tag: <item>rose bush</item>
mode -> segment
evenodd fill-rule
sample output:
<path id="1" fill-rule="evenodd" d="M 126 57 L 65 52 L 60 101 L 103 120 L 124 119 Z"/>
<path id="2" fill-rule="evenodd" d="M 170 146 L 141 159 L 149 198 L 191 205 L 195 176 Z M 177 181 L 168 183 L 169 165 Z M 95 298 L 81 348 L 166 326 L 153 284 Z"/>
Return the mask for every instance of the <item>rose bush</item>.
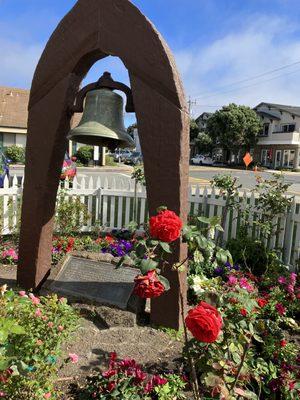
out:
<path id="1" fill-rule="evenodd" d="M 77 325 L 77 317 L 74 311 L 67 303 L 66 299 L 60 298 L 56 296 L 42 297 L 23 291 L 16 293 L 5 286 L 0 289 L 0 387 L 1 397 L 5 400 L 29 400 L 57 399 L 61 396 L 54 389 L 54 383 L 62 357 L 61 346 L 68 338 Z M 64 361 L 71 360 L 69 355 Z"/>
<path id="2" fill-rule="evenodd" d="M 299 364 L 300 356 L 298 343 L 293 339 L 293 335 L 300 331 L 299 326 L 294 318 L 299 308 L 299 301 L 297 297 L 299 282 L 299 277 L 288 272 L 283 276 L 278 277 L 270 276 L 256 277 L 250 273 L 242 271 L 227 265 L 218 277 L 212 278 L 196 275 L 189 277 L 190 290 L 194 293 L 190 298 L 196 305 L 199 301 L 213 302 L 223 319 L 223 325 L 222 330 L 215 342 L 207 344 L 194 334 L 195 339 L 190 342 L 191 351 L 196 361 L 196 368 L 201 384 L 201 395 L 218 399 L 233 400 L 237 398 L 253 399 L 276 399 L 297 400 L 300 393 L 300 386 L 299 382 L 300 372 Z"/>

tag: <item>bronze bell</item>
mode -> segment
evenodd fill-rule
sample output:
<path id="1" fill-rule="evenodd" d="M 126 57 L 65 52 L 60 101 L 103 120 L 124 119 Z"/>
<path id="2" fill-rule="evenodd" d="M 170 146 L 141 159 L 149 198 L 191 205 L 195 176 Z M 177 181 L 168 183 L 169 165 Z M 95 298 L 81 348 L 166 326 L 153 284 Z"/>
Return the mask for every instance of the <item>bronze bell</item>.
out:
<path id="1" fill-rule="evenodd" d="M 135 148 L 135 143 L 129 134 L 128 134 L 124 125 L 123 112 L 123 98 L 108 88 L 101 88 L 86 92 L 85 105 L 81 121 L 78 126 L 70 131 L 67 137 L 69 140 L 85 144 L 104 147 L 114 150 L 116 148 Z"/>

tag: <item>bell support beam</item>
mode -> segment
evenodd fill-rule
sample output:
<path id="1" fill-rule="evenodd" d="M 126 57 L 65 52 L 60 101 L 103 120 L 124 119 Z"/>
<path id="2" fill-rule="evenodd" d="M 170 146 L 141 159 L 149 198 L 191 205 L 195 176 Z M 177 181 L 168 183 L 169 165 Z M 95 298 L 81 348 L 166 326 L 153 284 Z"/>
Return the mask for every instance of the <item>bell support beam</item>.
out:
<path id="1" fill-rule="evenodd" d="M 151 216 L 159 205 L 165 205 L 179 214 L 185 222 L 188 206 L 187 194 L 188 190 L 188 145 L 189 135 L 187 106 L 181 82 L 171 53 L 161 36 L 145 16 L 129 0 L 79 0 L 59 25 L 51 37 L 38 64 L 32 84 L 29 107 L 28 135 L 20 244 L 20 254 L 18 272 L 18 284 L 25 288 L 36 288 L 41 284 L 51 265 L 51 257 L 53 218 L 55 210 L 55 202 L 63 158 L 67 145 L 66 136 L 70 128 L 70 114 L 68 110 L 74 103 L 81 81 L 94 63 L 107 55 L 117 56 L 121 59 L 129 72 L 145 164 L 147 187 Z M 152 304 L 151 316 L 153 323 L 176 328 L 180 326 L 180 309 L 179 290 L 185 291 L 186 276 L 183 272 L 179 281 L 175 273 L 169 271 L 165 275 L 170 278 L 171 290 Z M 177 242 L 172 261 L 177 262 L 186 256 L 186 246 Z"/>

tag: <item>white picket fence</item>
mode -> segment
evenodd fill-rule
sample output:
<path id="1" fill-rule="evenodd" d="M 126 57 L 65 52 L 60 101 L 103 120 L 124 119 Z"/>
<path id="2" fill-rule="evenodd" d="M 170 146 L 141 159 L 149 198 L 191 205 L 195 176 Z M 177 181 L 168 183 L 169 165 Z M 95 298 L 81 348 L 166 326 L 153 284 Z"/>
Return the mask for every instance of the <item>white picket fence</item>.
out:
<path id="1" fill-rule="evenodd" d="M 123 228 L 133 219 L 142 225 L 148 221 L 147 194 L 145 188 L 139 185 L 135 186 L 135 182 L 125 175 L 116 177 L 112 176 L 101 178 L 75 178 L 72 183 L 65 181 L 61 186 L 64 196 L 70 198 L 79 197 L 81 202 L 86 205 L 90 216 L 85 226 L 81 227 L 83 232 L 90 232 L 100 226 L 108 228 Z M 281 249 L 283 259 L 286 264 L 295 265 L 300 258 L 300 203 L 299 199 L 294 199 L 290 211 L 283 217 L 274 219 L 274 224 L 278 227 L 276 235 L 264 240 L 267 247 Z M 0 190 L 0 220 L 3 236 L 13 232 L 18 222 L 23 183 L 15 176 L 9 180 L 5 178 L 4 188 Z M 216 215 L 221 216 L 227 200 L 217 190 L 206 187 L 194 186 L 189 188 L 190 215 L 211 217 Z M 230 209 L 227 214 L 224 232 L 222 236 L 223 244 L 231 238 L 235 238 L 241 223 L 241 217 L 238 211 Z M 248 203 L 255 208 L 256 199 L 253 193 L 241 192 L 238 199 L 243 210 Z M 253 237 L 259 237 L 261 232 L 252 224 L 258 217 L 257 210 L 250 214 L 248 222 L 249 234 Z"/>

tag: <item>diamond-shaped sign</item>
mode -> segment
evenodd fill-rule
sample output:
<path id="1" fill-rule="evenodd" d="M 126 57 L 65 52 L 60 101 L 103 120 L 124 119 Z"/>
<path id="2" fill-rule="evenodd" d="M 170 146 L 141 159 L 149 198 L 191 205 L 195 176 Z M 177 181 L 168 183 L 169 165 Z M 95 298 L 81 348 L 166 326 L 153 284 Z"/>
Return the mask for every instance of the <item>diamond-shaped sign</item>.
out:
<path id="1" fill-rule="evenodd" d="M 247 152 L 244 157 L 243 160 L 247 168 L 249 165 L 253 160 L 253 159 L 250 153 L 248 152 Z"/>

